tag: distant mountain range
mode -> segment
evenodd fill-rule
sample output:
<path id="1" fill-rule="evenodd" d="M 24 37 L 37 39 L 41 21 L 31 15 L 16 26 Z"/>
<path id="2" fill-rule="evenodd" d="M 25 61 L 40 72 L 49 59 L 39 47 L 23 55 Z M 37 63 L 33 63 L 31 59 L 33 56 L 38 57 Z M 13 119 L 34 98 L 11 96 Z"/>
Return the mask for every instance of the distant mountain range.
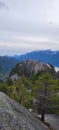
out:
<path id="1" fill-rule="evenodd" d="M 40 50 L 42 51 L 33 51 L 29 53 L 19 56 L 15 55 L 17 56 L 14 56 L 14 58 L 20 60 L 18 61 L 23 61 L 31 59 L 37 60 L 47 63 L 51 64 L 56 67 L 59 67 L 59 51 L 55 51 L 45 50 L 46 51 Z"/>
<path id="2" fill-rule="evenodd" d="M 42 51 L 43 50 L 39 51 L 33 51 L 29 53 L 23 54 L 25 55 L 19 55 L 21 56 L 16 55 L 12 57 L 8 56 L 0 56 L 0 72 L 9 73 L 10 71 L 18 62 L 27 60 L 31 59 L 40 61 L 51 64 L 56 67 L 59 67 L 59 51 L 52 51 L 48 50 Z"/>

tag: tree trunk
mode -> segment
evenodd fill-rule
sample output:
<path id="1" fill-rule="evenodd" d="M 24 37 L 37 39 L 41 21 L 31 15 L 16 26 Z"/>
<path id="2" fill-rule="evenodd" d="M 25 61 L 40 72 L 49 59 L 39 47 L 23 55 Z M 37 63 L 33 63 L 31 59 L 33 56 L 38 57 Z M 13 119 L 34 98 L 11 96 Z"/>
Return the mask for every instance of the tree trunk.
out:
<path id="1" fill-rule="evenodd" d="M 42 109 L 41 116 L 41 120 L 44 121 L 45 121 L 45 109 Z"/>

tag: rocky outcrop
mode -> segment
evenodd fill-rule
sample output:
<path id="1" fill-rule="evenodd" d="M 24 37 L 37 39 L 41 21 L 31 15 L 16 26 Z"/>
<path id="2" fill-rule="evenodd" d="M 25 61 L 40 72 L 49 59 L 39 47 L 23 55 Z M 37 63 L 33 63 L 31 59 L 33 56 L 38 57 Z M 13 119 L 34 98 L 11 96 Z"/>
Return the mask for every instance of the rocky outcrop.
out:
<path id="1" fill-rule="evenodd" d="M 13 81 L 14 79 L 17 80 L 18 77 L 19 75 L 19 77 L 23 75 L 25 75 L 29 77 L 32 77 L 33 75 L 36 75 L 42 71 L 49 72 L 51 71 L 51 66 L 49 64 L 45 64 L 46 63 L 40 62 L 35 60 L 27 60 L 27 61 L 21 62 L 16 65 L 14 69 L 12 69 L 11 73 L 10 73 L 10 76 Z M 15 76 L 16 76 L 16 77 Z M 14 78 L 15 77 L 15 78 Z"/>
<path id="2" fill-rule="evenodd" d="M 13 100 L 11 99 L 5 94 L 1 92 L 0 93 L 0 130 L 48 130 L 48 129 L 42 122 L 37 119 L 25 108 Z"/>

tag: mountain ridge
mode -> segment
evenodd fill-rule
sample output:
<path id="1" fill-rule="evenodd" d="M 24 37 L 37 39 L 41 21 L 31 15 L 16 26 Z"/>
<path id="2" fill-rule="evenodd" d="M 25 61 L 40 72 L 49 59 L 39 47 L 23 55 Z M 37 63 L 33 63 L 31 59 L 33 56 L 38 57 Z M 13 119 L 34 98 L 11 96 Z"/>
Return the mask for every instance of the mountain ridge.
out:
<path id="1" fill-rule="evenodd" d="M 33 51 L 20 56 L 15 56 L 15 58 L 21 60 L 21 61 L 31 59 L 39 60 L 40 61 L 51 64 L 54 66 L 59 67 L 59 60 L 58 62 L 59 55 L 59 51 L 43 50 L 45 51 Z"/>

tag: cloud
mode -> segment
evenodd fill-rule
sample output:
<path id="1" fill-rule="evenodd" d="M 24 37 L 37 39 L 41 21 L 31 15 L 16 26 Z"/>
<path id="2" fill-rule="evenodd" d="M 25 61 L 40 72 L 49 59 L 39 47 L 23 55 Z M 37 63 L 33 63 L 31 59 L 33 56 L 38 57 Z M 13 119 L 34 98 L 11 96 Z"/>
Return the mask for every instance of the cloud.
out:
<path id="1" fill-rule="evenodd" d="M 8 8 L 4 2 L 0 1 L 0 7 L 1 9 L 5 8 L 8 9 Z"/>
<path id="2" fill-rule="evenodd" d="M 16 53 L 19 54 L 29 51 L 40 49 L 45 49 L 58 50 L 59 48 L 59 18 L 58 14 L 59 10 L 59 1 L 57 0 L 29 0 L 31 1 L 25 0 L 26 1 L 22 0 L 5 0 L 5 4 L 3 0 L 0 0 L 0 55 L 3 54 L 8 54 L 12 55 Z M 6 10 L 6 9 L 8 5 L 9 10 Z"/>
<path id="3" fill-rule="evenodd" d="M 59 40 L 57 41 L 56 41 L 53 39 L 49 39 L 46 37 L 42 37 L 44 36 L 40 37 L 31 35 L 31 36 L 27 34 L 28 35 L 21 35 L 17 34 L 13 35 L 9 35 L 12 33 L 10 33 L 7 38 L 7 33 L 4 38 L 0 40 L 0 55 L 3 55 L 1 54 L 6 55 L 12 55 L 19 54 L 17 55 L 22 54 L 23 54 L 27 52 L 29 52 L 35 50 L 44 50 L 48 49 L 53 50 L 58 50 L 59 46 Z"/>

